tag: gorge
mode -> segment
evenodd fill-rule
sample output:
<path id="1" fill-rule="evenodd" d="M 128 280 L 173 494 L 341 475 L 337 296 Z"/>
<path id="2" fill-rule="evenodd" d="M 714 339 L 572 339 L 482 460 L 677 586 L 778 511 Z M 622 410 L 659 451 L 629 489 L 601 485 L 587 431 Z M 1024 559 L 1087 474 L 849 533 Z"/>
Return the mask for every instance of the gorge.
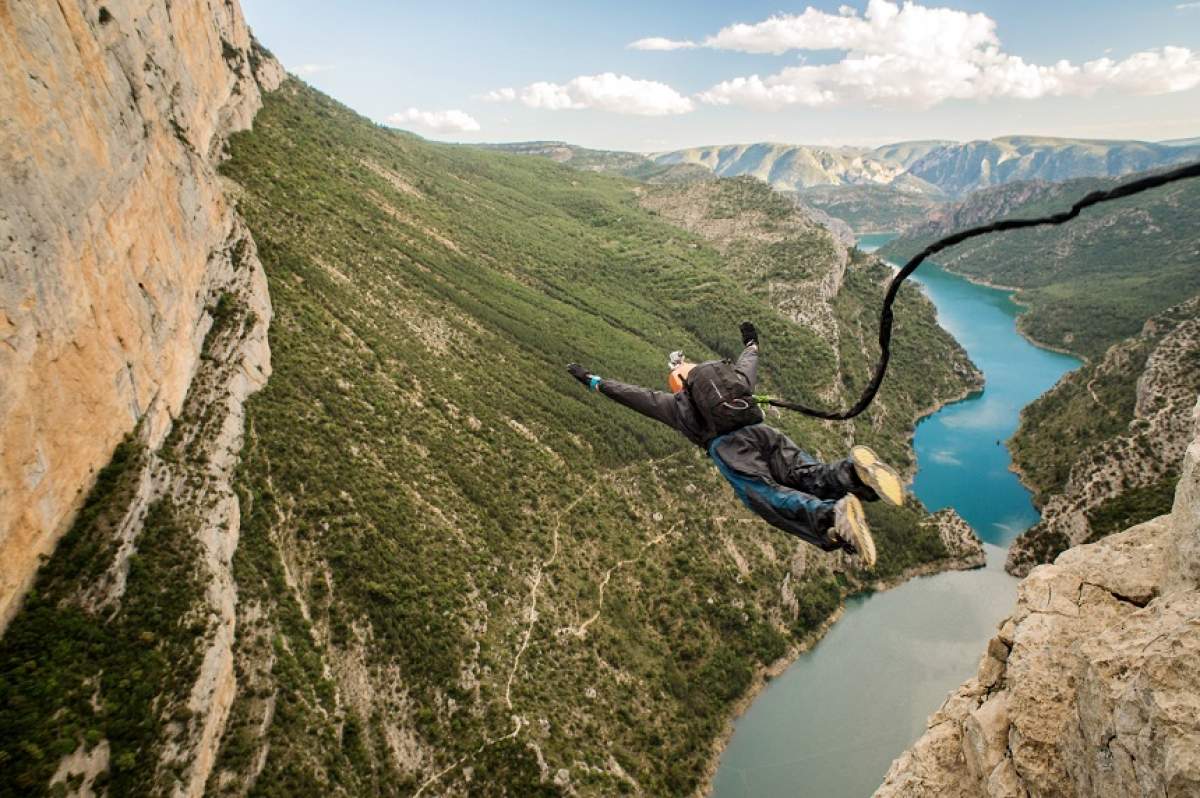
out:
<path id="1" fill-rule="evenodd" d="M 1020 310 L 1006 291 L 972 283 L 929 262 L 914 277 L 937 307 L 939 323 L 956 337 L 985 376 L 984 389 L 919 421 L 913 441 L 918 463 L 910 490 L 932 510 L 953 507 L 985 540 L 988 562 L 984 570 L 928 576 L 881 594 L 855 600 L 829 635 L 768 687 L 740 720 L 714 780 L 713 798 L 795 795 L 798 784 L 816 794 L 852 798 L 869 794 L 877 786 L 891 761 L 923 731 L 931 707 L 976 666 L 980 648 L 991 637 L 1015 596 L 1016 581 L 1003 572 L 1005 549 L 1015 536 L 1038 520 L 1028 492 L 1009 468 L 1009 453 L 1003 444 L 1016 428 L 1020 410 L 1079 363 L 1074 358 L 1035 347 L 1018 333 L 1015 322 Z M 870 253 L 894 236 L 884 234 L 859 237 L 859 248 Z"/>
<path id="2" fill-rule="evenodd" d="M 667 429 L 583 391 L 562 368 L 574 360 L 604 376 L 660 387 L 666 353 L 681 348 L 696 360 L 737 354 L 739 321 L 753 319 L 762 337 L 762 390 L 836 407 L 858 393 L 878 355 L 873 338 L 886 265 L 847 244 L 847 227 L 746 175 L 716 179 L 708 166 L 551 144 L 480 148 L 437 143 L 362 116 L 284 70 L 250 32 L 236 1 L 68 0 L 6 5 L 0 15 L 0 267 L 0 796 L 687 795 L 702 793 L 733 713 L 765 680 L 831 628 L 830 637 L 795 666 L 815 675 L 771 684 L 830 687 L 813 714 L 860 738 L 849 747 L 787 734 L 824 764 L 857 763 L 866 745 L 878 767 L 857 767 L 854 791 L 869 790 L 980 648 L 983 665 L 887 778 L 895 794 L 941 793 L 951 783 L 1059 794 L 1068 777 L 1096 785 L 1110 776 L 1087 763 L 1119 760 L 1117 786 L 1156 781 L 1120 756 L 1153 762 L 1172 790 L 1190 788 L 1196 674 L 1188 670 L 1196 574 L 1195 451 L 1185 465 L 1174 513 L 1100 547 L 1080 547 L 1031 573 L 1012 621 L 985 644 L 981 630 L 1006 610 L 991 592 L 1011 590 L 993 546 L 990 568 L 901 583 L 913 576 L 979 565 L 979 541 L 935 493 L 960 463 L 983 462 L 966 517 L 997 544 L 1028 517 L 1028 501 L 1005 468 L 1002 440 L 1023 393 L 995 406 L 996 389 L 943 408 L 979 386 L 979 373 L 915 286 L 899 292 L 892 370 L 868 413 L 841 425 L 781 413 L 769 419 L 824 460 L 864 442 L 917 479 L 925 504 L 867 508 L 881 554 L 874 572 L 775 532 L 741 508 L 702 452 Z M 977 184 L 976 165 L 1029 141 L 883 148 L 879 158 L 920 161 L 957 193 Z M 1148 677 L 1122 699 L 1118 725 L 1105 720 L 1123 664 L 1145 635 L 1169 641 Z M 1050 632 L 1070 644 L 1054 657 L 1087 693 L 1046 696 Z M 959 334 L 1011 320 L 1007 299 L 985 290 Z M 1036 393 L 1068 362 L 1055 354 L 1022 369 Z M 1176 153 L 1124 142 L 1115 172 Z M 1067 156 L 1092 169 L 1110 147 L 1073 142 Z M 1077 705 L 1088 715 L 1060 751 L 1052 739 Z M 927 636 L 915 624 L 950 603 L 946 628 Z M 1032 168 L 1062 143 L 1039 141 L 1018 160 Z M 866 670 L 887 658 L 892 683 L 868 682 Z M 1149 383 L 1188 370 L 1182 354 Z M 938 652 L 939 672 L 919 675 L 927 650 Z M 960 430 L 974 430 L 973 448 L 956 449 Z M 942 408 L 909 441 L 916 418 Z M 1143 697 L 1169 696 L 1161 716 Z M 1111 661 L 1113 670 L 1089 675 L 1080 668 Z M 850 787 L 812 774 L 830 792 Z M 1111 648 L 1069 648 L 1096 638 Z M 1166 744 L 1142 745 L 1161 728 Z"/>

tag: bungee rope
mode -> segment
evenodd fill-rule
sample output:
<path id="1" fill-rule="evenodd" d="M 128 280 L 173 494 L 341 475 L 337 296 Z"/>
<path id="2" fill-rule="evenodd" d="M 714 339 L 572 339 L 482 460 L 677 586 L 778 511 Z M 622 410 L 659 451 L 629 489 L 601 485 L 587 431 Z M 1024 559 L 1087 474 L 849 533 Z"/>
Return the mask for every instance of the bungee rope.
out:
<path id="1" fill-rule="evenodd" d="M 932 243 L 912 258 L 898 271 L 889 284 L 880 315 L 879 332 L 880 359 L 869 382 L 857 402 L 846 411 L 829 411 L 811 408 L 801 404 L 759 395 L 754 398 L 759 403 L 795 411 L 819 419 L 839 421 L 851 419 L 860 414 L 872 403 L 880 387 L 889 363 L 893 316 L 892 307 L 901 285 L 929 256 L 968 239 L 989 233 L 1045 225 L 1060 225 L 1077 217 L 1083 209 L 1101 203 L 1129 196 L 1187 178 L 1200 177 L 1200 161 L 1189 165 L 1117 186 L 1109 190 L 1089 193 L 1066 211 L 1040 218 L 1003 220 L 957 232 Z"/>

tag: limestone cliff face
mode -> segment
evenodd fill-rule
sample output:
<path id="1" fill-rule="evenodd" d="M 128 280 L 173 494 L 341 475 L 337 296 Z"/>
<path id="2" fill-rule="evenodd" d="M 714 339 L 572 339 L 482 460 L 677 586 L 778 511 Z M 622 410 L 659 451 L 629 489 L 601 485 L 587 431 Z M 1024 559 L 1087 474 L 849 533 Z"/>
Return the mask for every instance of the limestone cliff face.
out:
<path id="1" fill-rule="evenodd" d="M 1094 543 L 1069 549 L 1051 565 L 1038 566 L 1019 586 L 1016 610 L 990 642 L 976 676 L 960 686 L 930 719 L 925 735 L 895 761 L 876 796 L 990 796 L 1149 796 L 1200 795 L 1200 556 L 1200 406 L 1196 404 L 1196 430 L 1185 455 L 1171 513 Z"/>
<path id="2" fill-rule="evenodd" d="M 11 618 L 42 556 L 52 550 L 101 465 L 108 461 L 116 443 L 140 422 L 146 441 L 156 447 L 181 409 L 213 318 L 206 309 L 235 284 L 262 303 L 257 315 L 264 326 L 268 313 L 263 276 L 214 168 L 227 133 L 248 126 L 260 104 L 260 90 L 274 88 L 283 77 L 281 67 L 253 42 L 237 4 L 217 1 L 111 0 L 102 4 L 71 0 L 59 3 L 18 2 L 0 6 L 0 224 L 0 629 Z"/>

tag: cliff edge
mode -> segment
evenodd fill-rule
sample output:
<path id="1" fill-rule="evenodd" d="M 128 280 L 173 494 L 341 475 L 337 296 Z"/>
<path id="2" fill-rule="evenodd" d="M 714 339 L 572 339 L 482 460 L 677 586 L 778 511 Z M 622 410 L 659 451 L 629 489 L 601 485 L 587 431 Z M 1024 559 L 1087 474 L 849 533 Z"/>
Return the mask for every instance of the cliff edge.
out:
<path id="1" fill-rule="evenodd" d="M 182 409 L 219 297 L 234 288 L 259 298 L 263 345 L 269 309 L 261 266 L 214 169 L 228 133 L 247 128 L 261 104 L 260 91 L 276 87 L 284 76 L 279 64 L 253 41 L 237 4 L 215 0 L 187 3 L 70 0 L 62 3 L 7 3 L 0 16 L 0 242 L 0 534 L 0 631 L 10 621 L 43 556 L 51 552 L 118 442 L 139 424 L 147 444 L 156 449 Z"/>
<path id="2" fill-rule="evenodd" d="M 1051 565 L 1037 566 L 1019 586 L 1016 609 L 989 644 L 976 675 L 958 688 L 930 718 L 926 733 L 893 763 L 876 798 L 896 796 L 1131 796 L 1192 795 L 1200 792 L 1200 450 L 1200 402 L 1193 413 L 1197 431 L 1186 451 L 1171 513 L 1093 543 L 1068 549 Z"/>
<path id="3" fill-rule="evenodd" d="M 1022 578 L 1037 564 L 1050 562 L 1066 548 L 1098 539 L 1169 511 L 1173 499 L 1180 461 L 1193 435 L 1188 412 L 1200 388 L 1200 304 L 1198 295 L 1148 319 L 1139 334 L 1109 348 L 1103 358 L 1068 376 L 1024 411 L 1013 445 L 1014 458 L 1026 483 L 1035 489 L 1041 509 L 1041 521 L 1014 540 L 1008 551 L 1006 571 Z"/>

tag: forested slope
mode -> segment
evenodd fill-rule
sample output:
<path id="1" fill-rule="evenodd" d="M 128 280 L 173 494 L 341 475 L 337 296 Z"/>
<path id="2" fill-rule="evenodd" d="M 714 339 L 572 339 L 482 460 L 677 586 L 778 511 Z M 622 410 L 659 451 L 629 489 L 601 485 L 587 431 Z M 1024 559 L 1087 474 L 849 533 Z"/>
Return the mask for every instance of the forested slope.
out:
<path id="1" fill-rule="evenodd" d="M 1021 330 L 1040 343 L 1096 359 L 1111 345 L 1138 332 L 1148 318 L 1200 292 L 1200 230 L 1194 222 L 1200 203 L 1200 180 L 1191 179 L 1085 210 L 1080 217 L 1064 225 L 997 233 L 967 241 L 939 254 L 936 262 L 969 277 L 1020 289 L 1016 298 L 1030 309 L 1020 319 Z M 959 204 L 945 208 L 926 225 L 912 229 L 882 248 L 879 254 L 900 263 L 934 240 L 958 230 L 1003 218 L 1036 217 L 1065 210 L 1084 195 L 1141 176 L 1131 175 L 1124 178 L 1086 178 L 1057 183 L 1017 183 L 977 192 Z"/>
<path id="2" fill-rule="evenodd" d="M 753 318 L 762 332 L 764 390 L 838 404 L 860 386 L 874 353 L 869 343 L 885 270 L 872 260 L 850 260 L 819 227 L 793 229 L 792 204 L 766 192 L 733 190 L 711 214 L 743 225 L 730 242 L 740 257 L 640 206 L 646 188 L 630 180 L 570 170 L 544 160 L 434 144 L 374 125 L 293 79 L 267 98 L 253 132 L 235 137 L 224 172 L 255 239 L 270 285 L 273 376 L 247 405 L 245 443 L 235 481 L 242 511 L 233 554 L 236 692 L 209 697 L 232 704 L 206 790 L 231 795 L 685 794 L 699 787 L 729 713 L 760 667 L 784 655 L 867 581 L 842 555 L 821 554 L 747 516 L 701 454 L 670 431 L 583 390 L 562 368 L 577 359 L 601 374 L 658 386 L 671 348 L 702 357 L 738 352 L 737 321 Z M 24 794 L 48 783 L 60 754 L 106 748 L 98 784 L 149 795 L 170 791 L 187 763 L 173 746 L 193 717 L 170 664 L 196 668 L 190 635 L 199 623 L 192 519 L 161 503 L 130 574 L 128 613 L 99 616 L 79 585 L 106 568 L 119 542 L 112 529 L 133 490 L 129 466 L 148 456 L 205 464 L 204 448 L 173 438 L 153 456 L 131 441 L 40 578 L 29 604 L 0 643 L 0 742 L 7 794 Z M 892 375 L 876 409 L 852 430 L 903 465 L 915 411 L 966 391 L 974 372 L 916 291 L 903 292 Z M 879 579 L 949 559 L 936 522 L 914 507 L 870 513 L 880 545 Z M 786 417 L 774 418 L 821 457 L 841 456 L 851 428 Z M 791 283 L 812 279 L 830 288 L 817 321 L 797 312 Z M 233 299 L 214 308 L 220 335 L 238 336 L 254 315 Z M 206 406 L 188 404 L 203 437 Z"/>
<path id="3" fill-rule="evenodd" d="M 1191 434 L 1190 411 L 1200 390 L 1200 297 L 1195 297 L 1149 319 L 1140 333 L 1111 347 L 1103 357 L 1074 371 L 1023 411 L 1021 425 L 1011 443 L 1014 461 L 1042 509 L 1042 520 L 1016 540 L 1009 551 L 1008 569 L 1023 576 L 1036 564 L 1052 561 L 1065 548 L 1096 539 L 1169 512 L 1179 474 L 1177 466 Z"/>

